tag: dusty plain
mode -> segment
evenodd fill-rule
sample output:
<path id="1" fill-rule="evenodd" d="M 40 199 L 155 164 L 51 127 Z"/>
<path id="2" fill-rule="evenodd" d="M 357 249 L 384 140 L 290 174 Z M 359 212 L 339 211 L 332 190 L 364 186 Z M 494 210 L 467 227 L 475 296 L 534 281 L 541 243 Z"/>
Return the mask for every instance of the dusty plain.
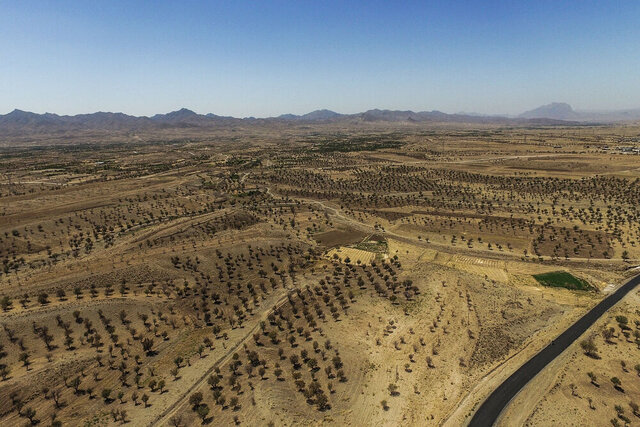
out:
<path id="1" fill-rule="evenodd" d="M 51 147 L 39 140 L 22 147 L 0 148 L 0 425 L 245 425 L 249 426 L 340 425 L 464 425 L 479 403 L 508 375 L 635 272 L 640 262 L 640 157 L 616 149 L 638 143 L 640 127 L 632 125 L 531 127 L 396 124 L 347 127 L 328 124 L 281 128 L 223 129 L 185 135 L 119 136 L 117 142 L 59 134 Z M 504 425 L 640 425 L 636 403 L 640 403 L 640 298 L 636 290 L 583 337 L 597 349 L 579 343 L 550 366 L 538 388 L 522 391 L 519 411 L 505 412 Z M 589 286 L 586 291 L 543 285 L 532 275 L 565 271 Z"/>

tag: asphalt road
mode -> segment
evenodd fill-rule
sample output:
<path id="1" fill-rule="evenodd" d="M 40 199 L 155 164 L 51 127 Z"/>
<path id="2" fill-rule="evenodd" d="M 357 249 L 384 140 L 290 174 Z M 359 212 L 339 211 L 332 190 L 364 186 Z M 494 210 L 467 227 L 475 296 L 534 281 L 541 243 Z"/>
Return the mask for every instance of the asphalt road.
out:
<path id="1" fill-rule="evenodd" d="M 470 427 L 485 427 L 493 425 L 503 410 L 517 393 L 548 364 L 563 352 L 570 345 L 575 341 L 608 310 L 637 286 L 640 282 L 640 274 L 627 282 L 616 291 L 603 300 L 573 324 L 564 332 L 511 375 L 486 399 L 474 415 L 469 424 Z"/>

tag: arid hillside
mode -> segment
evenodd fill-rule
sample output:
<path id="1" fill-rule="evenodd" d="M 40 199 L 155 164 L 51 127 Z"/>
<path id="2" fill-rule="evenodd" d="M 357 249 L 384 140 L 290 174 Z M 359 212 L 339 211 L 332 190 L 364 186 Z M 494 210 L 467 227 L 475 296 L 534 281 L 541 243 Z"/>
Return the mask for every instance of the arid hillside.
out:
<path id="1" fill-rule="evenodd" d="M 637 126 L 510 127 L 487 124 L 282 124 L 246 129 L 232 126 L 204 131 L 159 130 L 144 140 L 122 134 L 122 141 L 99 141 L 100 136 L 54 135 L 66 144 L 51 146 L 34 142 L 0 150 L 0 425 L 277 425 L 463 425 L 477 406 L 504 378 L 635 272 L 640 262 L 640 157 L 622 149 L 637 141 Z M 604 424 L 638 424 L 638 299 L 634 292 L 611 312 L 566 359 L 558 360 L 554 386 L 523 394 L 530 407 L 517 425 L 583 425 L 596 418 Z"/>

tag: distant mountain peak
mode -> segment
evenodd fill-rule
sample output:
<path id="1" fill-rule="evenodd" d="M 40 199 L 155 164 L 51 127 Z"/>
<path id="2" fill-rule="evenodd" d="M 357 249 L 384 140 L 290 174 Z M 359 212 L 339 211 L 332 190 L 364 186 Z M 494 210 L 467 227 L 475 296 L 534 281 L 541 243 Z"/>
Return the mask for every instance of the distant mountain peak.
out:
<path id="1" fill-rule="evenodd" d="M 316 121 L 324 121 L 338 118 L 343 116 L 342 114 L 326 109 L 319 109 L 302 115 L 290 114 L 283 114 L 277 117 L 277 119 L 288 120 Z"/>
<path id="2" fill-rule="evenodd" d="M 341 114 L 335 112 L 327 109 L 322 109 L 318 110 L 315 110 L 300 117 L 310 120 L 325 120 L 335 118 L 341 116 Z"/>
<path id="3" fill-rule="evenodd" d="M 562 102 L 553 102 L 525 112 L 519 115 L 518 117 L 528 119 L 538 119 L 543 118 L 561 120 L 576 120 L 578 115 L 569 104 Z"/>
<path id="4" fill-rule="evenodd" d="M 291 120 L 296 119 L 300 117 L 301 116 L 289 113 L 285 113 L 287 114 L 282 114 L 276 117 L 279 119 Z"/>
<path id="5" fill-rule="evenodd" d="M 48 113 L 40 115 L 36 113 L 25 111 L 19 109 L 15 109 L 2 117 L 0 114 L 0 125 L 34 126 L 45 126 L 53 124 L 59 120 L 59 116 Z"/>
<path id="6" fill-rule="evenodd" d="M 7 114 L 7 116 L 13 117 L 17 117 L 26 116 L 24 117 L 31 116 L 37 116 L 37 114 L 32 112 L 28 112 L 23 110 L 18 109 L 14 109 L 14 110 Z"/>
<path id="7" fill-rule="evenodd" d="M 193 111 L 186 108 L 182 108 L 165 114 L 157 114 L 151 117 L 153 119 L 181 119 L 189 117 L 196 117 L 199 115 Z"/>

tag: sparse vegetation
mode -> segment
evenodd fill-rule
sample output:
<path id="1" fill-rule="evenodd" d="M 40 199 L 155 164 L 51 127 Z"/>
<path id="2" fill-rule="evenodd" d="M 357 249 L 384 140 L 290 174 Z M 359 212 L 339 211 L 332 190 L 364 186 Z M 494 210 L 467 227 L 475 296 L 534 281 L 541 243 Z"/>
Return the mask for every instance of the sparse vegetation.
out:
<path id="1" fill-rule="evenodd" d="M 513 354 L 541 347 L 596 301 L 603 283 L 620 283 L 625 271 L 640 255 L 638 224 L 640 191 L 633 162 L 601 154 L 597 147 L 618 137 L 612 129 L 594 127 L 592 135 L 573 128 L 347 128 L 328 131 L 322 127 L 285 133 L 266 128 L 251 136 L 224 129 L 190 140 L 93 144 L 0 150 L 0 219 L 0 388 L 3 424 L 76 425 L 114 423 L 137 425 L 156 421 L 161 425 L 265 425 L 277 415 L 286 423 L 306 425 L 329 419 L 338 424 L 439 424 L 475 383 L 502 363 L 513 364 Z M 638 314 L 628 310 L 611 317 L 608 324 L 582 339 L 575 355 L 582 370 L 557 388 L 605 420 L 637 417 L 637 378 L 640 368 L 630 350 L 638 348 Z M 548 160 L 557 153 L 550 144 L 562 144 L 562 160 Z M 401 419 L 413 398 L 424 402 Z M 601 404 L 607 392 L 619 400 Z M 569 293 L 560 288 L 594 291 Z"/>

